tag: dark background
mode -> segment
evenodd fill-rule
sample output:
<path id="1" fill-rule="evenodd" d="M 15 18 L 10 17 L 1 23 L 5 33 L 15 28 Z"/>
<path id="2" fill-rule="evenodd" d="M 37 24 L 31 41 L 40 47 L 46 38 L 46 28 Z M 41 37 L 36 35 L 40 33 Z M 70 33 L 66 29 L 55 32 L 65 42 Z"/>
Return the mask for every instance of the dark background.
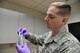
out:
<path id="1" fill-rule="evenodd" d="M 72 23 L 68 24 L 69 32 L 72 34 L 80 41 L 80 22 L 75 22 L 77 23 Z"/>

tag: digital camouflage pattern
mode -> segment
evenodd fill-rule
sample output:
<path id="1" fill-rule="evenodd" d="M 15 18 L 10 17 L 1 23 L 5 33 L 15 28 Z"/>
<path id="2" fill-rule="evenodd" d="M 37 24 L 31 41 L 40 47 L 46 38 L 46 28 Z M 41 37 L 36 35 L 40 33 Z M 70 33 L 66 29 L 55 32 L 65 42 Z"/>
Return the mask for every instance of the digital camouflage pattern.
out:
<path id="1" fill-rule="evenodd" d="M 28 40 L 32 43 L 36 45 L 40 45 L 38 52 L 39 53 L 80 53 L 80 43 L 79 42 L 71 33 L 67 32 L 66 28 L 61 29 L 60 31 L 56 36 L 52 37 L 52 32 L 50 31 L 47 33 L 43 35 L 38 35 L 40 36 L 36 35 L 30 35 L 28 38 Z"/>

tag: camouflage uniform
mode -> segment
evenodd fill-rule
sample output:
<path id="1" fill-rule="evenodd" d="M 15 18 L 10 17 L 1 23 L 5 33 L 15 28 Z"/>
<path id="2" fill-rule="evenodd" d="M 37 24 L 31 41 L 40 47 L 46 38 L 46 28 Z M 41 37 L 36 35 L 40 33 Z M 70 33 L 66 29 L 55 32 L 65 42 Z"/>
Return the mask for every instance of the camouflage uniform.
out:
<path id="1" fill-rule="evenodd" d="M 68 32 L 67 32 L 66 28 L 61 29 L 60 31 L 56 36 L 52 37 L 52 31 L 50 31 L 47 33 L 43 35 L 37 36 L 39 35 L 30 35 L 28 38 L 29 41 L 34 44 L 39 45 L 40 45 L 40 51 L 39 49 L 38 53 L 80 53 L 80 44 L 78 40 L 71 34 Z"/>

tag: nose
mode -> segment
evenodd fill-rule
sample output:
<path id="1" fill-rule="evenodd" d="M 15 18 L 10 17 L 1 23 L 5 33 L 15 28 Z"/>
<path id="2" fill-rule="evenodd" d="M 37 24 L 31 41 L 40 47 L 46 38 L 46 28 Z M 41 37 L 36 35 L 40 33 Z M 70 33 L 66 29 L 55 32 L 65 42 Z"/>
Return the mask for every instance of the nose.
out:
<path id="1" fill-rule="evenodd" d="M 44 19 L 44 21 L 48 21 L 48 17 L 47 15 Z"/>

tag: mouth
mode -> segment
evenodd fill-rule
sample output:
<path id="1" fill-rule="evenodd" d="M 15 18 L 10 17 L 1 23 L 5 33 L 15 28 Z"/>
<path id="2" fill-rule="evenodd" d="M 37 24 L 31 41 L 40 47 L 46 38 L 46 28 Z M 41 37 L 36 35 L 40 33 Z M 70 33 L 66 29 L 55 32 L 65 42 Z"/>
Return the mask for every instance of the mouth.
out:
<path id="1" fill-rule="evenodd" d="M 47 27 L 49 27 L 49 23 L 45 23 L 47 24 Z"/>
<path id="2" fill-rule="evenodd" d="M 50 23 L 46 22 L 47 25 Z"/>

